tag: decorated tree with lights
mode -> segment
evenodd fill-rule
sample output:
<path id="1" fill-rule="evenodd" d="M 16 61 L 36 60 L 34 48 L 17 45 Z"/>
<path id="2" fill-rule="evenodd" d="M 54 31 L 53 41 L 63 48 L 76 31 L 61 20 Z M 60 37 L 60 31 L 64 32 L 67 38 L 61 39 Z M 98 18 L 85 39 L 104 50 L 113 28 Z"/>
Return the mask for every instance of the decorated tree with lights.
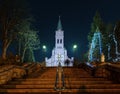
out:
<path id="1" fill-rule="evenodd" d="M 5 60 L 6 60 L 7 56 L 7 50 L 12 41 L 15 39 L 17 32 L 14 30 L 15 26 L 21 22 L 21 20 L 27 16 L 27 11 L 26 11 L 27 9 L 25 5 L 25 0 L 1 0 L 0 3 L 0 31 L 2 46 L 2 59 Z"/>
<path id="2" fill-rule="evenodd" d="M 95 16 L 93 17 L 93 21 L 91 25 L 91 30 L 88 35 L 89 47 L 90 49 L 92 41 L 92 40 L 94 36 L 95 31 L 96 33 L 97 28 L 99 28 L 99 32 L 101 33 L 102 49 L 102 51 L 105 55 L 106 57 L 108 53 L 108 48 L 109 42 L 110 40 L 109 35 L 113 29 L 112 24 L 107 24 L 106 26 L 102 20 L 101 16 L 100 16 L 99 12 L 96 12 Z M 95 57 L 101 57 L 99 56 L 98 55 L 98 50 L 100 49 L 99 46 L 97 46 L 94 48 L 94 52 L 93 52 Z"/>
<path id="3" fill-rule="evenodd" d="M 39 49 L 40 45 L 40 41 L 38 37 L 38 33 L 37 35 L 38 32 L 32 29 L 31 28 L 31 24 L 29 20 L 23 20 L 23 21 L 17 28 L 18 32 L 19 31 L 18 35 L 18 39 L 19 47 L 18 45 L 19 53 L 20 57 L 21 55 L 21 62 L 24 62 L 25 60 L 25 55 L 27 55 L 27 60 L 29 61 L 33 61 L 34 62 L 35 61 L 34 56 L 34 50 L 35 50 Z"/>

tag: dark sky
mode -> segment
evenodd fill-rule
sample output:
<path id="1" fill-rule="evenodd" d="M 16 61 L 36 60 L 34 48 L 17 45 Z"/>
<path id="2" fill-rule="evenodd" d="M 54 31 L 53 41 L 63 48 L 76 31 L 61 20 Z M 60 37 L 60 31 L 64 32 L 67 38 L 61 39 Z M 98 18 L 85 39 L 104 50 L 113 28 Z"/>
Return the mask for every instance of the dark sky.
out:
<path id="1" fill-rule="evenodd" d="M 94 16 L 96 11 L 98 10 L 101 15 L 102 18 L 105 23 L 110 23 L 114 24 L 116 21 L 120 20 L 120 0 L 28 0 L 30 4 L 30 9 L 31 7 L 32 14 L 36 20 L 34 24 L 34 25 L 39 32 L 41 46 L 44 44 L 47 46 L 47 52 L 43 52 L 42 47 L 41 48 L 40 51 L 36 51 L 37 61 L 45 60 L 44 59 L 45 56 L 50 57 L 52 53 L 52 50 L 55 44 L 54 45 L 55 35 L 55 31 L 57 27 L 58 19 L 58 17 L 60 14 L 64 32 L 65 44 L 65 48 L 67 49 L 69 58 L 70 57 L 73 56 L 77 56 L 77 58 L 79 58 L 88 50 L 88 46 L 87 35 L 90 30 L 90 27 L 93 20 L 93 16 Z M 78 45 L 78 49 L 74 52 L 73 53 L 72 46 L 73 44 L 77 44 Z"/>

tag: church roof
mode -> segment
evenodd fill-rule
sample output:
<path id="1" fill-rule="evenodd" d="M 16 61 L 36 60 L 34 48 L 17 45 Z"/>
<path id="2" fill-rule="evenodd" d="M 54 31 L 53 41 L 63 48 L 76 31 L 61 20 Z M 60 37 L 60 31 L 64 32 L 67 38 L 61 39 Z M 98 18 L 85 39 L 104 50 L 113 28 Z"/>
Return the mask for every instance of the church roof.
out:
<path id="1" fill-rule="evenodd" d="M 62 26 L 60 16 L 59 16 L 58 27 L 57 25 L 57 30 L 62 30 Z"/>

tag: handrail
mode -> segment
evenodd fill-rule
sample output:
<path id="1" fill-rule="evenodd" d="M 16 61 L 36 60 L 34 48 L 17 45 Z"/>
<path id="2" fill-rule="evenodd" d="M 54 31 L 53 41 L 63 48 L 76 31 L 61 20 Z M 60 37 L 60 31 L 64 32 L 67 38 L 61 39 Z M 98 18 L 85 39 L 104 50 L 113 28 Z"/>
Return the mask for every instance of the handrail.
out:
<path id="1" fill-rule="evenodd" d="M 57 68 L 56 74 L 55 87 L 54 89 L 60 91 L 64 90 L 65 88 L 64 73 L 63 72 L 62 66 L 59 64 Z M 62 86 L 57 87 L 59 86 L 56 85 L 61 84 L 59 81 L 61 78 L 62 83 Z M 61 76 L 59 74 L 60 71 Z M 59 76 L 61 77 L 60 79 Z M 61 69 L 62 70 L 60 70 L 60 69 Z"/>
<path id="2" fill-rule="evenodd" d="M 55 91 L 57 89 L 58 79 L 58 70 L 57 68 L 56 75 L 55 86 Z"/>
<path id="3" fill-rule="evenodd" d="M 63 69 L 62 71 L 62 89 L 65 89 L 65 85 L 64 76 Z"/>

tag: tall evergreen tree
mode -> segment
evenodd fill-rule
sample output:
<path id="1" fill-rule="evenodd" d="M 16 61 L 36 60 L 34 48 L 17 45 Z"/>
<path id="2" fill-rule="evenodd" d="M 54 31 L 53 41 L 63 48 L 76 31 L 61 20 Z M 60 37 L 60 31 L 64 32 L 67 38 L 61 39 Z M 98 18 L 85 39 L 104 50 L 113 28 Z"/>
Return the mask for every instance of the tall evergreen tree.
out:
<path id="1" fill-rule="evenodd" d="M 93 22 L 91 24 L 91 29 L 88 35 L 88 41 L 91 42 L 93 36 L 96 31 L 97 28 L 99 28 L 101 33 L 102 32 L 103 32 L 105 28 L 105 26 L 100 15 L 98 11 L 94 14 L 96 15 L 93 17 Z"/>

